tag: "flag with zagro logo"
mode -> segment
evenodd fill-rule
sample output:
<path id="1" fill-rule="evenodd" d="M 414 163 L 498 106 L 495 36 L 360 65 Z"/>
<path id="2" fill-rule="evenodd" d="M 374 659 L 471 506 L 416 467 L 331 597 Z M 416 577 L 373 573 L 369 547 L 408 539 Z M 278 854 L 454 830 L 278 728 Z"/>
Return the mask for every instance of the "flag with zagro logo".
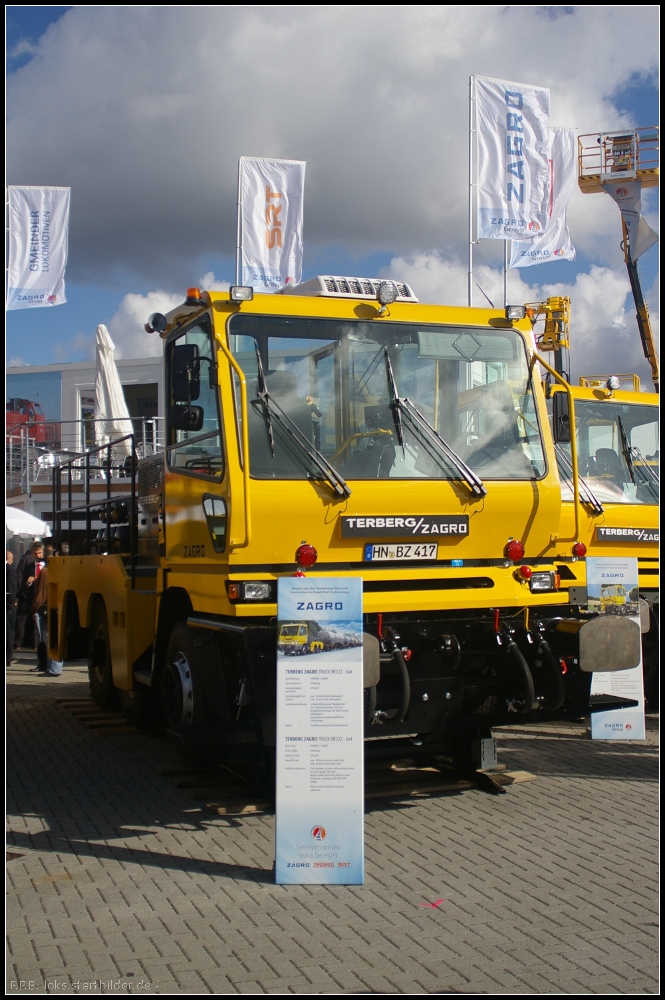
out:
<path id="1" fill-rule="evenodd" d="M 483 238 L 531 240 L 543 232 L 548 221 L 550 172 L 549 163 L 549 90 L 522 83 L 483 77 L 475 77 L 477 152 L 477 237 Z"/>
<path id="2" fill-rule="evenodd" d="M 59 305 L 66 302 L 64 277 L 67 258 L 70 187 L 8 186 L 8 256 L 6 309 L 11 310 Z"/>
<path id="3" fill-rule="evenodd" d="M 576 252 L 571 241 L 567 220 L 567 207 L 576 185 L 577 175 L 576 150 L 574 129 L 552 128 L 550 132 L 550 152 L 549 156 L 550 176 L 549 218 L 544 231 L 532 240 L 512 240 L 511 249 L 510 268 L 522 267 L 558 260 L 575 260 Z"/>
<path id="4" fill-rule="evenodd" d="M 300 283 L 302 274 L 303 240 L 303 208 L 305 169 L 305 161 L 261 158 L 240 157 L 239 206 L 240 251 L 242 270 L 242 284 L 263 292 L 275 292 L 287 286 Z"/>

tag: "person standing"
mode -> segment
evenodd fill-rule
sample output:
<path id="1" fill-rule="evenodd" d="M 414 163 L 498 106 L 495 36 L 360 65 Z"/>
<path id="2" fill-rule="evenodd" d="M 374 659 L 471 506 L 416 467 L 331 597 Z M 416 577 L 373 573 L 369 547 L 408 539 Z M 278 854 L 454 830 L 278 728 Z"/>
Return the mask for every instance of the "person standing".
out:
<path id="1" fill-rule="evenodd" d="M 63 662 L 48 658 L 48 648 L 49 644 L 48 633 L 48 569 L 45 565 L 41 570 L 35 584 L 35 592 L 31 607 L 34 618 L 35 628 L 35 635 L 37 639 L 37 671 L 42 672 L 49 676 L 61 676 L 63 668 Z"/>
<path id="2" fill-rule="evenodd" d="M 17 595 L 18 587 L 17 569 L 13 564 L 13 554 L 10 550 L 6 550 L 6 665 L 8 666 L 12 663 L 13 655 L 13 646 L 16 623 Z"/>
<path id="3" fill-rule="evenodd" d="M 17 609 L 14 648 L 18 648 L 24 645 L 24 640 L 28 639 L 27 630 L 28 621 L 32 622 L 31 607 L 34 596 L 34 584 L 44 565 L 44 551 L 42 542 L 37 540 L 32 543 L 29 551 L 21 559 L 17 567 L 18 592 L 17 597 Z"/>

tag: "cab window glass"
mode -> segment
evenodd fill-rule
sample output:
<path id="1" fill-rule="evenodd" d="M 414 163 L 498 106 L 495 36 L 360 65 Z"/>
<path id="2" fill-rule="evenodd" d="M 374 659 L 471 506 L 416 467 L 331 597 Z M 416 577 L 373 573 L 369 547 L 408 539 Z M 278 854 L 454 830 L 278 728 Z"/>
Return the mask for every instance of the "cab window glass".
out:
<path id="1" fill-rule="evenodd" d="M 214 346 L 207 322 L 203 319 L 169 343 L 167 353 L 167 390 L 169 402 L 168 416 L 169 425 L 168 463 L 171 468 L 189 474 L 220 480 L 224 471 L 220 420 L 219 397 L 214 359 Z M 176 350 L 186 346 L 190 351 Z"/>

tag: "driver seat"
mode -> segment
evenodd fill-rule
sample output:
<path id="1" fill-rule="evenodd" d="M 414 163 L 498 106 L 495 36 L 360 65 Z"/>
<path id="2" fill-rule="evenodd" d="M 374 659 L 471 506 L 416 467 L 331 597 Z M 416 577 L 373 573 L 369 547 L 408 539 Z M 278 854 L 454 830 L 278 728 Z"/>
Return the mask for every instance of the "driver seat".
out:
<path id="1" fill-rule="evenodd" d="M 620 487 L 627 481 L 626 472 L 619 456 L 612 448 L 598 448 L 595 453 L 596 475 L 602 478 L 608 478 Z"/>

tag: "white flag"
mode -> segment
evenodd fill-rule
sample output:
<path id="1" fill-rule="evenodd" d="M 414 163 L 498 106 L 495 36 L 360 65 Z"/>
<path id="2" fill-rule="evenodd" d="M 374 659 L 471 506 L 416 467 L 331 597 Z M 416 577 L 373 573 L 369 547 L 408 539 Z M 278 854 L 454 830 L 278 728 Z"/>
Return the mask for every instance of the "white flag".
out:
<path id="1" fill-rule="evenodd" d="M 576 252 L 571 241 L 567 223 L 566 210 L 576 184 L 577 171 L 574 129 L 552 128 L 550 132 L 550 211 L 548 223 L 543 233 L 538 235 L 531 241 L 512 241 L 510 267 L 523 267 L 555 260 L 575 260 Z"/>
<path id="2" fill-rule="evenodd" d="M 8 186 L 8 211 L 9 245 L 6 310 L 59 305 L 66 302 L 64 278 L 67 257 L 70 187 Z"/>
<path id="3" fill-rule="evenodd" d="M 529 240 L 542 232 L 547 224 L 549 201 L 549 137 L 548 133 L 549 111 L 549 90 L 515 82 L 481 77 L 476 77 L 477 171 L 477 237 L 482 238 L 513 239 Z"/>
<path id="4" fill-rule="evenodd" d="M 628 234 L 628 259 L 634 261 L 658 241 L 659 237 L 649 226 L 641 214 L 641 181 L 623 181 L 613 184 L 606 184 L 605 189 L 620 207 L 622 218 L 625 223 Z"/>
<path id="5" fill-rule="evenodd" d="M 305 170 L 306 163 L 302 161 L 240 157 L 241 179 L 241 243 L 242 283 L 264 292 L 274 292 L 286 286 L 300 283 L 302 274 L 303 236 L 303 205 Z"/>

